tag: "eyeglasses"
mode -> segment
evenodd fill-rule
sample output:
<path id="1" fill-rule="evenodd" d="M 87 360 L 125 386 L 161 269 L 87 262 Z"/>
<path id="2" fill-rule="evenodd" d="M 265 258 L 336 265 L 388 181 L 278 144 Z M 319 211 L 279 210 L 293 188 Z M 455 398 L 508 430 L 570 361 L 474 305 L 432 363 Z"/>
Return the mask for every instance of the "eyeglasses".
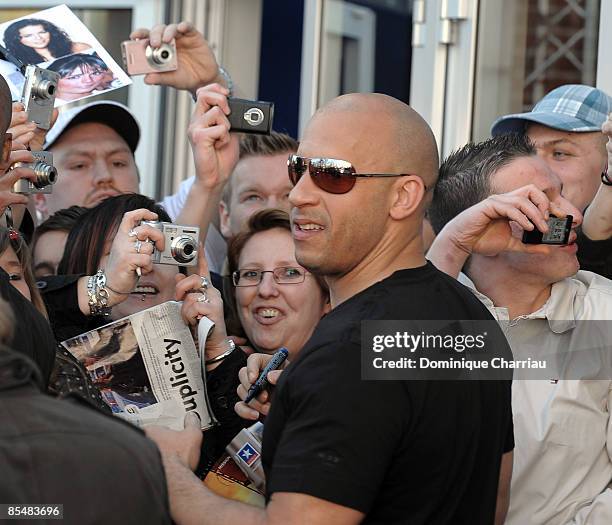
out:
<path id="1" fill-rule="evenodd" d="M 233 282 L 236 287 L 241 287 L 256 286 L 262 282 L 264 273 L 271 273 L 276 284 L 298 284 L 304 282 L 306 276 L 308 272 L 302 268 L 298 267 L 279 267 L 272 270 L 262 270 L 245 268 L 233 272 L 232 277 Z"/>
<path id="2" fill-rule="evenodd" d="M 342 160 L 323 158 L 312 158 L 302 157 L 294 154 L 290 155 L 287 163 L 288 167 L 289 178 L 295 187 L 307 169 L 314 183 L 320 188 L 328 193 L 337 194 L 344 194 L 350 191 L 354 187 L 357 177 L 397 177 L 406 176 L 409 174 L 386 174 L 382 173 L 374 174 L 357 173 L 353 165 L 349 162 Z"/>

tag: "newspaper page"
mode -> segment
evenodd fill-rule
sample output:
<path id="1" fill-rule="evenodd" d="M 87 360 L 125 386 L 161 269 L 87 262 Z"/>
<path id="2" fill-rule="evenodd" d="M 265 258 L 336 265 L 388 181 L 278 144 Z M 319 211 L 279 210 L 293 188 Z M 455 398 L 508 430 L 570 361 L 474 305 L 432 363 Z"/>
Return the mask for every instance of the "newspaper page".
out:
<path id="1" fill-rule="evenodd" d="M 190 331 L 180 315 L 181 303 L 170 301 L 142 311 L 60 343 L 83 364 L 114 414 L 140 427 L 156 424 L 179 430 L 183 429 L 185 413 L 195 411 L 200 418 L 203 431 L 216 424 L 206 392 L 203 359 L 197 349 Z M 214 324 L 208 320 L 206 334 Z"/>

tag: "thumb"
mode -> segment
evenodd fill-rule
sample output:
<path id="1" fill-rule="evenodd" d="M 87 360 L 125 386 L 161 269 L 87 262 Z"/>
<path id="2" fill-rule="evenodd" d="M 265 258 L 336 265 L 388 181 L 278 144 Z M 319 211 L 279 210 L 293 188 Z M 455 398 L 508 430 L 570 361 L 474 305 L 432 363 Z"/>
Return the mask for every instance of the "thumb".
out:
<path id="1" fill-rule="evenodd" d="M 273 385 L 276 385 L 283 371 L 284 370 L 276 370 L 269 372 L 267 376 L 268 382 Z"/>
<path id="2" fill-rule="evenodd" d="M 184 429 L 196 429 L 201 430 L 201 422 L 199 417 L 196 412 L 191 411 L 186 414 L 184 421 Z"/>

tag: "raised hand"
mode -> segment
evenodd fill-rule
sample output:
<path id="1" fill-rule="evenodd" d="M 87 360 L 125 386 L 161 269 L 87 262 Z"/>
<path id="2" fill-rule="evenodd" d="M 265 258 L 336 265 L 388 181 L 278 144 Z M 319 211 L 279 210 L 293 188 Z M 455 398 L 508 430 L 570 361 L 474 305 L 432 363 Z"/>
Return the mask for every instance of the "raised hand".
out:
<path id="1" fill-rule="evenodd" d="M 238 160 L 239 151 L 237 135 L 230 134 L 230 124 L 227 116 L 231 112 L 227 100 L 228 90 L 219 84 L 212 84 L 197 90 L 197 102 L 188 131 L 188 135 L 192 148 L 196 170 L 196 181 L 209 191 L 222 188 L 229 178 Z"/>
<path id="2" fill-rule="evenodd" d="M 105 265 L 108 286 L 111 290 L 112 306 L 124 300 L 134 288 L 139 278 L 139 273 L 144 275 L 152 271 L 153 265 L 151 256 L 155 247 L 161 251 L 165 249 L 165 242 L 164 235 L 157 229 L 151 226 L 139 224 L 144 220 L 157 220 L 157 214 L 145 209 L 140 209 L 125 213 L 112 243 L 110 253 Z"/>
<path id="3" fill-rule="evenodd" d="M 150 30 L 142 28 L 134 31 L 129 35 L 132 40 L 148 38 L 150 47 L 157 48 L 163 43 L 169 43 L 175 38 L 177 51 L 178 69 L 172 72 L 152 73 L 145 75 L 144 80 L 146 84 L 171 86 L 177 89 L 187 90 L 193 93 L 200 87 L 214 82 L 218 78 L 219 69 L 213 52 L 201 33 L 189 22 L 184 21 L 177 24 L 157 25 Z"/>
<path id="4" fill-rule="evenodd" d="M 210 333 L 205 346 L 206 360 L 211 359 L 225 352 L 228 348 L 227 336 L 223 312 L 223 302 L 221 294 L 212 284 L 203 246 L 200 246 L 198 257 L 198 274 L 178 279 L 176 287 L 176 299 L 183 302 L 181 312 L 185 322 L 192 326 L 196 326 L 198 321 L 205 316 L 216 324 Z"/>

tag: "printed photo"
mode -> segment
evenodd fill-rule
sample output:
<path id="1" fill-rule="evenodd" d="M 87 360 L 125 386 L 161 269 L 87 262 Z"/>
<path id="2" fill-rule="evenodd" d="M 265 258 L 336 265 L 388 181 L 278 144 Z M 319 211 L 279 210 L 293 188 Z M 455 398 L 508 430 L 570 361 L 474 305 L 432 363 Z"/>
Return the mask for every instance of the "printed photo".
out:
<path id="1" fill-rule="evenodd" d="M 131 84 L 131 80 L 87 28 L 66 5 L 61 5 L 15 20 L 0 24 L 0 40 L 11 55 L 27 65 L 33 64 L 60 73 L 60 78 L 55 107 L 103 93 Z M 20 100 L 24 79 L 16 65 L 7 62 L 0 65 L 0 73 L 9 83 L 14 100 Z"/>
<path id="2" fill-rule="evenodd" d="M 67 341 L 69 350 L 86 368 L 93 382 L 100 390 L 104 399 L 115 413 L 125 412 L 126 407 L 134 407 L 140 409 L 158 402 L 152 388 L 134 331 L 130 321 L 127 319 L 122 322 L 116 322 L 92 332 L 87 333 Z"/>

